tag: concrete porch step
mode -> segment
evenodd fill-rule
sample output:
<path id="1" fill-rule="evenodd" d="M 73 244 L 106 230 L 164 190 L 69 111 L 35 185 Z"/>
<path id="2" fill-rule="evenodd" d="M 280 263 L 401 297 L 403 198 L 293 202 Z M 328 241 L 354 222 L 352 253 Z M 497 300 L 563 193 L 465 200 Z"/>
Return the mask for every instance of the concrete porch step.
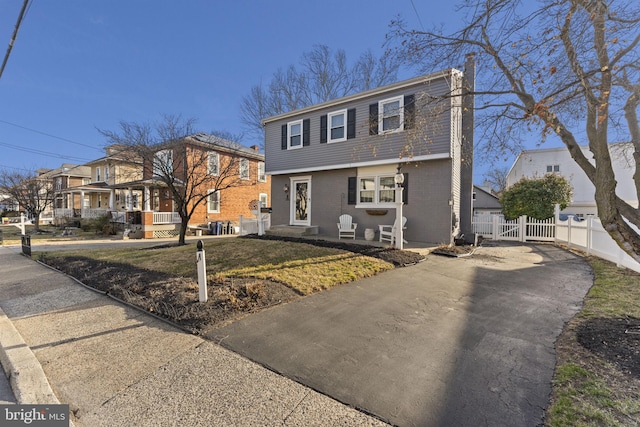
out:
<path id="1" fill-rule="evenodd" d="M 319 231 L 317 226 L 303 226 L 281 225 L 272 225 L 269 230 L 264 233 L 270 235 L 286 236 L 290 237 L 305 236 L 318 235 Z"/>

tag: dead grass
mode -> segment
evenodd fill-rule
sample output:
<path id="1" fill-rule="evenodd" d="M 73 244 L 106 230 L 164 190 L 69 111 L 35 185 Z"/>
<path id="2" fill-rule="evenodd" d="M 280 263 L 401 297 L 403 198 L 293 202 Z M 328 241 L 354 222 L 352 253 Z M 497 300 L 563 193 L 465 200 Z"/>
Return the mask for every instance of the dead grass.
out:
<path id="1" fill-rule="evenodd" d="M 309 244 L 270 240 L 229 238 L 206 241 L 204 245 L 208 276 L 212 281 L 220 281 L 230 278 L 249 278 L 266 279 L 281 283 L 304 295 L 373 275 L 393 268 L 392 264 L 379 259 L 338 249 L 317 246 Z M 133 248 L 54 252 L 47 253 L 45 257 L 70 257 L 81 256 L 116 264 L 128 264 L 138 268 L 197 280 L 195 243 L 182 246 L 167 246 L 147 249 Z"/>

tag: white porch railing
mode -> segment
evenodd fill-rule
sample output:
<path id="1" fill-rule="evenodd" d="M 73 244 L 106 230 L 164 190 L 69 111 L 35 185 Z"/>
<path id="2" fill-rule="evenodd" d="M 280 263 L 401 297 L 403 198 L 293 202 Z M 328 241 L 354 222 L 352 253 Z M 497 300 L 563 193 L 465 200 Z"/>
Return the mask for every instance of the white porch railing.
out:
<path id="1" fill-rule="evenodd" d="M 54 209 L 54 217 L 57 218 L 72 218 L 74 215 L 74 209 L 68 208 L 58 208 Z"/>
<path id="2" fill-rule="evenodd" d="M 179 213 L 175 212 L 153 212 L 153 224 L 173 224 L 180 223 L 181 219 Z"/>
<path id="3" fill-rule="evenodd" d="M 105 209 L 99 208 L 101 209 L 93 208 L 86 208 L 81 210 L 81 217 L 84 218 L 98 218 L 107 214 L 107 209 Z"/>

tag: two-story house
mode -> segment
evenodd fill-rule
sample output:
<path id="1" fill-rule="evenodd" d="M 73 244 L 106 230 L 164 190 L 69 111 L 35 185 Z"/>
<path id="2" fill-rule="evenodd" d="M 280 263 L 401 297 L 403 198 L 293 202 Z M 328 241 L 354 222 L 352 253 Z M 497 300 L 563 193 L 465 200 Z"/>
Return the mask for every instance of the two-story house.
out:
<path id="1" fill-rule="evenodd" d="M 595 201 L 595 188 L 584 172 L 571 157 L 566 147 L 525 150 L 520 153 L 509 171 L 507 178 L 507 189 L 523 178 L 540 178 L 548 173 L 558 174 L 566 178 L 571 184 L 573 188 L 572 202 L 561 213 L 566 214 L 572 214 L 581 217 L 585 215 L 597 215 L 597 209 Z M 635 171 L 635 162 L 633 158 L 633 147 L 631 143 L 618 143 L 609 145 L 613 168 L 617 183 L 616 194 L 632 206 L 638 206 L 638 202 L 633 179 Z M 587 146 L 580 147 L 587 158 L 593 162 L 593 157 Z"/>
<path id="2" fill-rule="evenodd" d="M 185 209 L 191 213 L 189 226 L 201 226 L 214 222 L 238 223 L 240 216 L 253 216 L 251 202 L 261 200 L 266 207 L 269 203 L 270 189 L 270 180 L 265 171 L 264 155 L 260 153 L 257 146 L 248 147 L 211 135 L 200 133 L 185 137 L 169 145 L 160 144 L 157 149 L 152 151 L 153 156 L 143 158 L 142 177 L 138 180 L 111 185 L 110 188 L 124 190 L 130 193 L 137 192 L 141 194 L 140 204 L 141 210 L 140 215 L 133 215 L 129 212 L 127 221 L 138 227 L 141 237 L 148 238 L 178 235 L 181 218 L 178 212 L 178 206 L 171 188 L 167 184 L 167 178 L 174 183 L 174 187 L 187 202 Z"/>
<path id="3" fill-rule="evenodd" d="M 403 192 L 403 216 L 407 217 L 405 237 L 408 241 L 448 243 L 461 233 L 462 223 L 471 224 L 473 125 L 463 125 L 463 95 L 474 78 L 466 79 L 462 71 L 449 69 L 443 71 L 403 81 L 264 119 L 266 170 L 272 179 L 272 229 L 292 227 L 304 231 L 300 233 L 338 236 L 336 224 L 340 214 L 349 214 L 358 225 L 356 235 L 362 239 L 366 229 L 378 230 L 378 224 L 394 224 L 396 207 L 394 178 L 399 168 L 404 177 Z M 297 232 L 291 228 L 282 232 Z"/>
<path id="4" fill-rule="evenodd" d="M 81 210 L 89 205 L 89 201 L 78 192 L 70 190 L 91 183 L 91 169 L 89 166 L 70 164 L 63 164 L 61 167 L 47 172 L 48 179 L 51 179 L 54 191 L 53 216 L 55 221 L 63 220 L 69 218 L 80 216 Z"/>

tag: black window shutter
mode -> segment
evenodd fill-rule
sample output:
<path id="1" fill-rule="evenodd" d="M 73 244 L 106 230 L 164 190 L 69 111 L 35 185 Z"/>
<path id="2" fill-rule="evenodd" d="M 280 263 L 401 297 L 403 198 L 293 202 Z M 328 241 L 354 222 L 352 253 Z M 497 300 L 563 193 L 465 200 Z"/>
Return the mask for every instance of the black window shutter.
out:
<path id="1" fill-rule="evenodd" d="M 408 179 L 409 174 L 407 173 L 403 173 L 404 177 L 403 188 L 403 202 L 405 205 L 408 204 L 408 195 L 409 187 L 408 189 L 409 181 L 409 177 Z"/>
<path id="2" fill-rule="evenodd" d="M 356 134 L 356 109 L 354 108 L 352 109 L 347 110 L 347 139 L 350 139 L 355 138 Z"/>
<path id="3" fill-rule="evenodd" d="M 373 103 L 375 104 L 370 104 L 369 109 L 370 120 L 369 121 L 369 128 L 370 126 L 369 133 L 370 135 L 374 135 L 378 134 L 378 103 Z"/>
<path id="4" fill-rule="evenodd" d="M 348 177 L 348 204 L 351 205 L 355 205 L 357 200 L 357 177 Z"/>
<path id="5" fill-rule="evenodd" d="M 404 100 L 404 129 L 410 129 L 414 128 L 415 124 L 415 95 L 411 94 L 412 95 L 405 95 Z"/>
<path id="6" fill-rule="evenodd" d="M 303 120 L 303 146 L 309 146 L 310 144 L 310 119 L 307 119 Z"/>
<path id="7" fill-rule="evenodd" d="M 320 118 L 320 143 L 326 143 L 327 141 L 327 115 L 322 115 Z"/>
<path id="8" fill-rule="evenodd" d="M 284 124 L 281 129 L 281 149 L 286 150 L 288 146 L 287 141 L 287 126 L 288 125 Z"/>

